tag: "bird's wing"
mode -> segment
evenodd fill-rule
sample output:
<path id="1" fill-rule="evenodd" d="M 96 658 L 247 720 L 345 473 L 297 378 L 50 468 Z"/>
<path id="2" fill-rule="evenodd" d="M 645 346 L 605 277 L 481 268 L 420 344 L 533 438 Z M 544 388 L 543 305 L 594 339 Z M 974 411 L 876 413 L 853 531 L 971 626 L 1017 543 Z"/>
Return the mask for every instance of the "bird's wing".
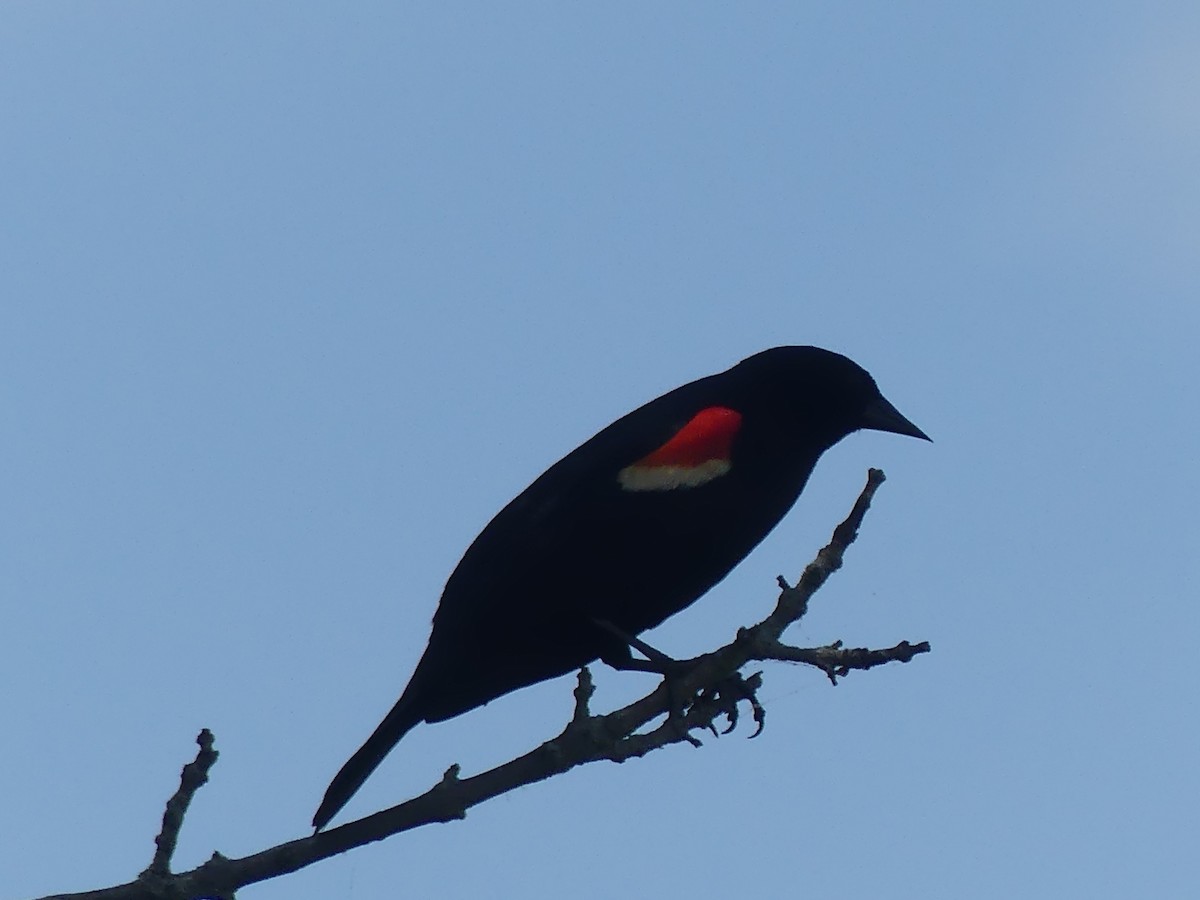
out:
<path id="1" fill-rule="evenodd" d="M 721 475 L 741 420 L 737 412 L 714 401 L 706 378 L 665 394 L 612 423 L 549 468 L 492 519 L 469 548 L 447 584 L 437 616 L 453 615 L 454 596 L 465 589 L 474 594 L 500 592 L 507 586 L 487 584 L 493 572 L 513 572 L 513 558 L 553 559 L 557 549 L 570 541 L 579 523 L 618 493 L 637 493 L 694 488 Z"/>

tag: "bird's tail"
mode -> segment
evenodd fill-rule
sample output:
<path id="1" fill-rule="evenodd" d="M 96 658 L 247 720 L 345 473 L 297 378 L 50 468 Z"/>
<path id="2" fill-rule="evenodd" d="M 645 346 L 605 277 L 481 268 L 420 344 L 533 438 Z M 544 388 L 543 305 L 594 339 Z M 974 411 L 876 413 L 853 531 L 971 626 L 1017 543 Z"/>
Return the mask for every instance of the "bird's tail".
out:
<path id="1" fill-rule="evenodd" d="M 313 819 L 313 827 L 319 831 L 339 812 L 402 737 L 421 720 L 420 714 L 414 712 L 411 694 L 406 691 L 363 745 L 343 766 L 331 782 Z"/>

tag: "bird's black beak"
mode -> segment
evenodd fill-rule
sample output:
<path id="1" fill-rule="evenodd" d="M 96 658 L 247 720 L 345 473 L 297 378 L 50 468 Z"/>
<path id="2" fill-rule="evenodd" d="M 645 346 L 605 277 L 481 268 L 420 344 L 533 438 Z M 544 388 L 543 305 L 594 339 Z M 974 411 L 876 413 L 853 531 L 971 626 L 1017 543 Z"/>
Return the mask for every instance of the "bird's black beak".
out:
<path id="1" fill-rule="evenodd" d="M 862 428 L 887 432 L 914 437 L 928 441 L 933 441 L 924 432 L 904 416 L 889 402 L 883 396 L 878 396 L 869 403 L 862 418 Z"/>

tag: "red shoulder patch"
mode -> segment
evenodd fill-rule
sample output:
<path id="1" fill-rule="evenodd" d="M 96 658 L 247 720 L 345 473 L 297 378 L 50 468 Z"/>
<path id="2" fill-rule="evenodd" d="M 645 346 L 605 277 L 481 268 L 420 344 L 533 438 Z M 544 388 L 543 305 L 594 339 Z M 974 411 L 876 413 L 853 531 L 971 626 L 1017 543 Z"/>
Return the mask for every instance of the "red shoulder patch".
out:
<path id="1" fill-rule="evenodd" d="M 617 479 L 624 489 L 633 491 L 664 490 L 701 485 L 729 472 L 732 443 L 741 426 L 742 416 L 735 410 L 715 405 L 701 410 L 665 443 L 620 472 Z"/>

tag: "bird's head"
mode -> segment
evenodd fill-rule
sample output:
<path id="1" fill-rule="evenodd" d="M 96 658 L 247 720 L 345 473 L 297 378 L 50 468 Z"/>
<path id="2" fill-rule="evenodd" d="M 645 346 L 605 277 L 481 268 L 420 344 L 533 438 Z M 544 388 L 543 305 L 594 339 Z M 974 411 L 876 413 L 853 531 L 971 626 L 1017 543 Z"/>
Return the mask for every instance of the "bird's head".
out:
<path id="1" fill-rule="evenodd" d="M 728 372 L 747 402 L 769 411 L 777 418 L 776 426 L 829 446 L 849 434 L 862 429 L 877 430 L 931 440 L 921 429 L 903 415 L 883 396 L 871 375 L 855 362 L 837 353 L 811 346 L 782 346 L 763 351 L 740 362 Z"/>

